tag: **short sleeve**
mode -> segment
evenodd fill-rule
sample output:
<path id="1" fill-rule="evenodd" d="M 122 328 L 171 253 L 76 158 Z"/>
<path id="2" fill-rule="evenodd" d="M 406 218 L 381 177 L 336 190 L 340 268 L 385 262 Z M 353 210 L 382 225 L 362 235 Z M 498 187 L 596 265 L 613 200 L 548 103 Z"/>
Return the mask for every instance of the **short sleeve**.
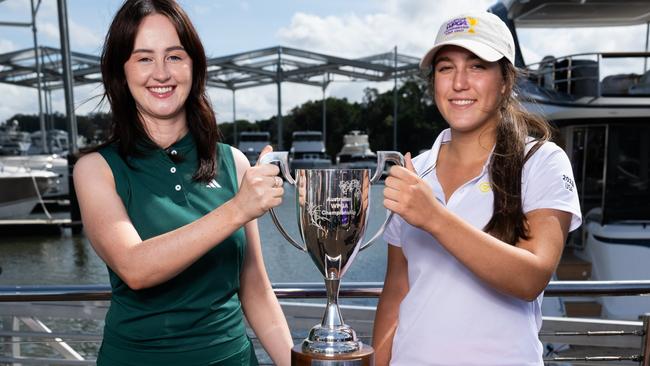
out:
<path id="1" fill-rule="evenodd" d="M 387 225 L 383 235 L 384 240 L 388 243 L 395 246 L 400 247 L 402 246 L 401 241 L 401 232 L 403 227 L 405 223 L 403 219 L 398 215 L 394 214 L 388 225 Z"/>
<path id="2" fill-rule="evenodd" d="M 536 209 L 549 208 L 571 213 L 572 217 L 569 232 L 577 229 L 581 224 L 582 218 L 577 190 L 570 161 L 564 151 L 552 142 L 545 142 L 531 157 L 524 167 L 522 188 L 523 198 L 523 212 L 527 213 Z"/>

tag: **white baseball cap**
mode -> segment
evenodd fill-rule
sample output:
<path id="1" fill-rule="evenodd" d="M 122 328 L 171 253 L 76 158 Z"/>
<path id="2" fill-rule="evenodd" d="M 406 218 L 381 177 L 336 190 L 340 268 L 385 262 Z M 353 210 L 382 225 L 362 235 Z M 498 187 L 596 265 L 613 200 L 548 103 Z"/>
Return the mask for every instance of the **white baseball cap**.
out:
<path id="1" fill-rule="evenodd" d="M 448 45 L 455 45 L 466 49 L 488 62 L 494 62 L 504 57 L 514 65 L 515 48 L 512 34 L 504 22 L 496 15 L 486 12 L 475 12 L 456 16 L 444 22 L 437 33 L 434 46 L 427 52 L 420 62 L 420 69 L 427 71 L 434 60 L 434 56 L 441 47 Z"/>

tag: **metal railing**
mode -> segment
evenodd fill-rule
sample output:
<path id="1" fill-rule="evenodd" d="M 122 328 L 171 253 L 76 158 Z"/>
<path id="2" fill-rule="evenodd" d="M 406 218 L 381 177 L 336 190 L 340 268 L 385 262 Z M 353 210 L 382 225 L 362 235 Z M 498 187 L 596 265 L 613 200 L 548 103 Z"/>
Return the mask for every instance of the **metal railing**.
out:
<path id="1" fill-rule="evenodd" d="M 642 70 L 642 74 L 631 74 L 603 75 L 602 61 L 606 59 L 640 58 L 646 59 L 650 56 L 650 52 L 608 52 L 604 53 L 581 53 L 558 57 L 548 57 L 537 63 L 530 64 L 525 67 L 529 78 L 539 86 L 546 89 L 563 92 L 569 95 L 578 97 L 583 96 L 589 96 L 598 97 L 613 94 L 618 96 L 631 95 L 648 95 L 650 88 L 650 84 L 646 81 L 643 85 L 639 85 L 646 70 Z M 606 77 L 619 77 L 619 80 L 605 81 Z M 636 86 L 642 86 L 643 90 L 634 92 Z"/>
<path id="2" fill-rule="evenodd" d="M 32 285 L 28 286 L 0 286 L 0 302 L 29 301 L 92 301 L 111 300 L 111 290 L 109 285 L 67 285 L 63 286 L 53 285 Z M 650 280 L 631 280 L 627 281 L 550 281 L 544 292 L 546 297 L 581 296 L 625 296 L 650 295 Z M 326 298 L 325 286 L 320 283 L 310 283 L 299 282 L 295 283 L 277 283 L 272 286 L 278 299 L 295 299 Z M 381 293 L 384 284 L 380 282 L 357 282 L 353 283 L 342 283 L 339 294 L 340 298 L 377 298 Z"/>
<path id="3" fill-rule="evenodd" d="M 616 361 L 620 364 L 650 366 L 650 358 L 649 315 L 641 316 L 642 321 L 610 321 L 606 320 L 555 318 L 545 317 L 540 337 L 545 342 L 576 344 L 592 343 L 598 346 L 615 346 L 631 354 L 575 355 L 545 357 L 545 363 L 574 362 L 591 364 Z M 68 343 L 99 342 L 101 337 L 97 334 L 58 332 L 51 330 L 36 318 L 27 316 L 15 316 L 12 330 L 0 330 L 0 339 L 10 339 L 0 344 L 11 347 L 14 357 L 0 356 L 0 363 L 76 365 L 94 364 L 93 360 L 84 359 Z M 12 303 L 35 303 L 87 301 L 108 301 L 111 296 L 110 287 L 106 285 L 78 285 L 74 286 L 0 286 L 0 305 Z M 637 296 L 650 294 L 650 281 L 552 281 L 545 290 L 545 297 Z M 325 285 L 318 283 L 280 283 L 273 286 L 276 296 L 280 299 L 312 299 L 325 297 Z M 341 284 L 340 298 L 377 298 L 382 292 L 382 283 L 376 282 Z M 45 340 L 37 343 L 47 344 L 66 359 L 36 357 L 23 357 L 19 351 L 22 338 Z M 28 326 L 30 331 L 21 330 L 16 326 L 19 321 Z"/>

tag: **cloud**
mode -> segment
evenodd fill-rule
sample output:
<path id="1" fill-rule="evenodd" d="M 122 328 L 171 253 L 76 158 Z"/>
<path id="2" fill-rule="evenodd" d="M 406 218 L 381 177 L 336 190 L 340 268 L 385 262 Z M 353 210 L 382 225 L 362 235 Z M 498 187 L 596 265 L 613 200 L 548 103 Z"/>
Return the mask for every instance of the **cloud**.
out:
<path id="1" fill-rule="evenodd" d="M 613 52 L 636 52 L 645 50 L 645 25 L 639 26 L 623 27 L 564 28 L 560 29 L 548 29 L 530 28 L 518 30 L 524 61 L 528 64 L 539 62 L 545 56 L 550 55 L 555 57 L 587 53 L 591 54 L 578 58 L 596 60 L 594 53 Z M 643 73 L 643 59 L 624 58 L 622 59 L 606 59 L 601 62 L 601 77 L 617 73 Z M 563 42 L 556 42 L 561 38 Z"/>
<path id="2" fill-rule="evenodd" d="M 48 21 L 43 22 L 39 21 L 37 24 L 39 35 L 38 33 L 39 39 L 42 35 L 51 40 L 59 41 L 59 31 L 58 24 Z"/>
<path id="3" fill-rule="evenodd" d="M 0 39 L 0 54 L 5 53 L 7 53 L 13 51 L 17 49 L 15 44 L 12 41 L 4 39 Z"/>
<path id="4" fill-rule="evenodd" d="M 0 93 L 1 94 L 4 102 L 0 104 L 0 121 L 4 121 L 16 114 L 20 113 L 27 114 L 33 114 L 38 113 L 38 109 L 34 107 L 37 103 L 37 95 L 35 89 L 4 84 L 0 84 Z"/>
<path id="5" fill-rule="evenodd" d="M 400 53 L 420 57 L 432 44 L 436 33 L 442 21 L 454 15 L 469 11 L 483 11 L 493 4 L 495 0 L 384 0 L 373 13 L 363 14 L 342 10 L 338 14 L 320 15 L 304 12 L 296 12 L 289 22 L 275 32 L 279 44 L 311 51 L 352 58 L 393 51 L 395 45 Z M 519 36 L 524 48 L 523 53 L 527 62 L 536 62 L 547 54 L 558 55 L 589 51 L 640 51 L 644 48 L 645 28 L 641 26 L 636 28 L 556 29 L 545 30 L 539 29 L 520 30 Z M 237 91 L 237 117 L 252 120 L 267 118 L 277 114 L 276 85 L 268 86 Z M 21 91 L 5 89 L 14 87 L 0 85 L 0 95 L 10 95 L 0 107 L 0 121 L 16 112 L 37 113 L 34 105 L 35 93 L 25 88 L 15 88 Z M 322 91 L 318 88 L 284 82 L 282 90 L 283 113 L 308 100 L 322 99 Z M 336 81 L 327 88 L 327 95 L 340 98 L 346 97 L 353 102 L 362 99 L 364 87 L 373 87 L 383 91 L 391 89 L 393 83 L 369 83 Z M 58 42 L 58 26 L 54 1 L 45 1 L 39 14 L 39 37 L 47 37 Z M 94 50 L 102 43 L 102 36 L 88 28 L 70 21 L 72 50 L 87 47 Z M 211 89 L 210 94 L 220 122 L 232 120 L 232 94 L 229 90 Z M 197 2 L 186 0 L 186 4 L 194 13 L 193 18 L 218 11 L 223 11 L 228 7 L 221 1 Z M 5 7 L 25 10 L 25 17 L 29 17 L 29 0 L 12 0 L 0 3 Z M 99 93 L 79 87 L 75 89 L 75 99 L 79 102 Z M 53 95 L 55 109 L 64 111 L 63 92 Z M 0 53 L 16 49 L 16 45 L 4 38 L 0 43 Z M 96 104 L 92 101 L 79 106 L 77 113 L 84 113 Z M 251 2 L 246 0 L 237 3 L 242 10 L 250 6 Z M 623 70 L 627 65 L 616 66 L 614 70 Z"/>
<path id="6" fill-rule="evenodd" d="M 36 89 L 5 84 L 0 84 L 0 94 L 6 102 L 0 103 L 0 122 L 4 121 L 16 114 L 38 114 L 38 98 Z M 108 110 L 106 106 L 98 106 L 103 89 L 100 84 L 76 86 L 73 91 L 74 97 L 75 113 L 78 115 L 83 115 L 94 112 Z M 63 89 L 57 89 L 52 92 L 52 105 L 54 111 L 65 114 L 65 99 Z"/>
<path id="7" fill-rule="evenodd" d="M 103 42 L 103 37 L 96 32 L 80 24 L 70 20 L 69 23 L 69 37 L 72 50 L 90 47 L 99 48 Z M 60 35 L 58 23 L 47 21 L 38 23 L 39 30 L 39 34 L 43 34 L 50 39 L 57 42 L 57 47 L 59 47 L 60 39 Z"/>
<path id="8" fill-rule="evenodd" d="M 268 118 L 277 114 L 277 85 L 269 85 L 256 88 L 244 89 L 237 91 L 235 96 L 236 100 L 236 111 L 237 119 L 246 119 L 251 121 Z M 294 107 L 309 100 L 322 99 L 322 93 L 321 89 L 314 87 L 290 83 L 282 83 L 282 112 L 284 116 Z M 210 89 L 209 94 L 219 122 L 231 122 L 233 117 L 232 112 L 232 92 L 228 90 L 218 89 Z"/>
<path id="9" fill-rule="evenodd" d="M 93 47 L 100 50 L 102 45 L 104 40 L 102 35 L 88 28 L 73 21 L 70 21 L 69 25 L 71 48 L 74 49 L 77 47 L 82 48 L 89 47 Z"/>
<path id="10" fill-rule="evenodd" d="M 9 10 L 14 11 L 21 11 L 19 12 L 25 11 L 26 16 L 29 16 L 30 12 L 30 8 L 31 8 L 29 0 L 15 0 L 11 1 L 7 1 L 2 3 L 3 7 L 5 7 Z"/>
<path id="11" fill-rule="evenodd" d="M 289 25 L 280 29 L 277 34 L 284 44 L 309 50 L 329 53 L 346 57 L 357 57 L 386 52 L 392 50 L 394 46 L 398 46 L 398 52 L 418 56 L 424 53 L 431 44 L 439 27 L 443 20 L 458 13 L 474 10 L 485 10 L 493 2 L 489 0 L 447 0 L 434 2 L 417 0 L 389 0 L 378 13 L 366 15 L 348 14 L 324 17 L 299 12 L 294 15 Z"/>

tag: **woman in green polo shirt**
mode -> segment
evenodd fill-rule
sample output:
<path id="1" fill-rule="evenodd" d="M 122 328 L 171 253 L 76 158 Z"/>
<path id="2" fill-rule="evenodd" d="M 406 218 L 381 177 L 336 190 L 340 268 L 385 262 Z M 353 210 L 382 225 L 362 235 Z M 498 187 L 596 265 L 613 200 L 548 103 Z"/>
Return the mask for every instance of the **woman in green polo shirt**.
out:
<path id="1" fill-rule="evenodd" d="M 280 204 L 283 193 L 282 180 L 276 177 L 279 168 L 271 165 L 249 167 L 248 161 L 241 152 L 219 142 L 216 120 L 206 95 L 206 56 L 196 31 L 182 9 L 172 0 L 127 0 L 117 13 L 106 37 L 101 62 L 103 84 L 112 112 L 112 133 L 108 142 L 79 159 L 74 171 L 74 180 L 86 234 L 98 254 L 107 264 L 112 291 L 111 305 L 106 317 L 104 337 L 97 361 L 98 365 L 256 365 L 257 361 L 245 328 L 243 314 L 275 363 L 288 366 L 292 343 L 289 330 L 264 268 L 256 219 L 270 208 Z"/>

